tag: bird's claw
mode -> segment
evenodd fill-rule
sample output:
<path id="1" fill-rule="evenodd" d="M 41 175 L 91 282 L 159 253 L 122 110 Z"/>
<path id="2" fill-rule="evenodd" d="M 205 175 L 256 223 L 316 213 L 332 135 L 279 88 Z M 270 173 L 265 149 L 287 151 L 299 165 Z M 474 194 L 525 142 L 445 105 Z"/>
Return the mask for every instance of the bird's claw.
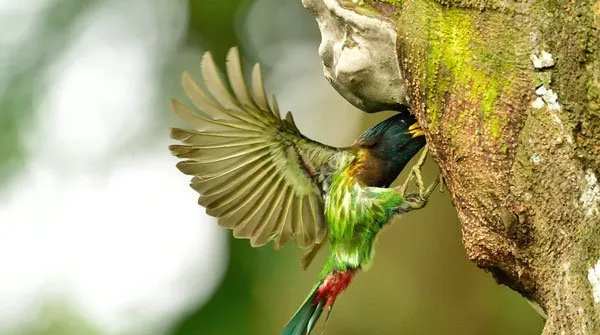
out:
<path id="1" fill-rule="evenodd" d="M 440 181 L 440 175 L 438 175 L 432 183 L 422 192 L 415 193 L 411 193 L 404 195 L 404 199 L 403 203 L 399 206 L 398 210 L 401 214 L 412 210 L 419 209 L 425 206 L 430 196 L 436 188 Z"/>
<path id="2" fill-rule="evenodd" d="M 409 184 L 415 177 L 415 182 L 419 190 L 419 194 L 420 194 L 422 198 L 426 198 L 424 196 L 426 192 L 421 174 L 421 169 L 426 159 L 428 152 L 428 148 L 426 144 L 416 164 L 412 166 L 411 170 L 405 181 L 399 189 L 399 193 L 405 194 Z"/>
<path id="3" fill-rule="evenodd" d="M 421 208 L 426 204 L 427 200 L 423 198 L 420 194 L 416 193 L 410 193 L 405 196 L 404 200 L 404 204 L 401 206 L 404 211 L 408 211 Z"/>
<path id="4" fill-rule="evenodd" d="M 440 182 L 441 177 L 439 174 L 436 179 L 429 187 L 425 188 L 422 177 L 421 173 L 421 169 L 427 157 L 428 153 L 428 147 L 426 144 L 417 162 L 411 168 L 410 172 L 405 181 L 402 185 L 398 190 L 400 193 L 405 194 L 409 184 L 414 178 L 419 191 L 418 193 L 422 200 L 427 200 L 430 195 L 434 189 Z M 443 192 L 443 183 L 440 188 L 440 192 Z"/>
<path id="5" fill-rule="evenodd" d="M 425 201 L 427 201 L 430 196 L 438 185 L 439 183 L 440 185 L 441 178 L 441 174 L 438 173 L 438 174 L 434 180 L 428 187 L 424 193 L 420 193 L 421 198 Z"/>
<path id="6" fill-rule="evenodd" d="M 407 178 L 403 184 L 396 190 L 404 196 L 404 202 L 399 209 L 400 212 L 407 212 L 412 210 L 419 209 L 425 206 L 430 196 L 439 184 L 441 179 L 440 173 L 431 184 L 426 188 L 425 188 L 421 174 L 421 169 L 426 159 L 428 152 L 428 147 L 426 145 L 417 162 L 411 169 Z M 413 177 L 418 188 L 418 193 L 406 193 L 409 184 L 413 179 Z"/>

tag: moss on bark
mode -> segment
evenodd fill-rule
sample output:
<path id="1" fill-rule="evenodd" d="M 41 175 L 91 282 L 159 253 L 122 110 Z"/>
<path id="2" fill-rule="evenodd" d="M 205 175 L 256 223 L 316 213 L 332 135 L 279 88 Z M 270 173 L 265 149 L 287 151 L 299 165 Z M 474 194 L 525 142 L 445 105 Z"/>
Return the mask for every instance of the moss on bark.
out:
<path id="1" fill-rule="evenodd" d="M 592 296 L 593 284 L 587 274 L 600 257 L 600 80 L 600 2 L 593 0 L 574 1 L 562 0 L 525 2 L 489 0 L 367 0 L 347 5 L 395 23 L 397 28 L 397 56 L 411 106 L 425 130 L 429 145 L 437 159 L 461 220 L 464 243 L 469 257 L 479 266 L 490 271 L 499 282 L 507 285 L 543 306 L 549 317 L 543 334 L 600 334 L 600 305 Z M 530 59 L 530 54 L 538 54 L 543 50 L 550 52 L 555 60 L 554 67 L 535 69 Z M 536 88 L 543 86 L 557 93 L 559 105 L 552 104 L 552 95 L 543 96 L 535 109 L 532 103 L 537 97 Z"/>

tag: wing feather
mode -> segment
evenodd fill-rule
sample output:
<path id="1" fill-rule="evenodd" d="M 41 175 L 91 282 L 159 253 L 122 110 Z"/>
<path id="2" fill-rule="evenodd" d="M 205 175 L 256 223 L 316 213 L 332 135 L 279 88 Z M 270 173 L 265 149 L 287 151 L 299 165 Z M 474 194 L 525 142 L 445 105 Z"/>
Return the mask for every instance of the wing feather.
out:
<path id="1" fill-rule="evenodd" d="M 272 201 L 270 208 L 266 210 L 264 215 L 252 233 L 251 242 L 251 246 L 261 246 L 269 242 L 273 236 L 278 223 L 276 219 L 282 209 L 282 205 L 284 198 L 284 192 L 281 192 L 281 188 L 284 183 L 283 176 L 279 176 L 279 180 L 275 183 L 273 188 L 276 192 Z"/>
<path id="2" fill-rule="evenodd" d="M 292 230 L 300 232 L 299 236 L 299 240 L 297 241 L 300 246 L 304 246 L 307 244 L 306 241 L 310 237 L 307 234 L 302 211 L 304 201 L 304 197 L 296 197 L 293 202 L 292 207 L 293 205 L 292 212 L 292 218 L 291 222 L 292 226 Z"/>
<path id="3" fill-rule="evenodd" d="M 190 144 L 198 146 L 203 145 L 218 145 L 223 144 L 229 141 L 241 142 L 247 139 L 251 139 L 263 142 L 261 134 L 248 134 L 247 132 L 231 131 L 227 131 L 218 133 L 208 132 L 201 133 L 197 132 L 175 128 L 171 129 L 171 137 L 187 144 Z"/>
<path id="4" fill-rule="evenodd" d="M 230 128 L 248 131 L 251 132 L 260 132 L 265 129 L 245 122 L 243 123 L 235 121 L 223 121 L 194 113 L 178 101 L 173 99 L 171 102 L 171 108 L 177 116 L 194 127 L 199 130 L 206 128 L 217 126 L 220 129 L 226 129 Z"/>
<path id="5" fill-rule="evenodd" d="M 252 73 L 252 87 L 254 99 L 259 108 L 265 111 L 271 111 L 269 107 L 263 81 L 262 72 L 260 64 L 255 64 Z M 280 117 L 277 115 L 278 119 Z"/>
<path id="6" fill-rule="evenodd" d="M 188 72 L 184 72 L 181 81 L 184 90 L 194 105 L 205 113 L 217 119 L 228 119 L 230 120 L 235 119 L 255 125 L 260 126 L 264 126 L 264 122 L 254 113 L 249 113 L 246 116 L 240 109 L 231 107 L 227 108 L 221 105 L 208 96 L 192 79 Z M 235 112 L 230 111 L 235 109 Z"/>
<path id="7" fill-rule="evenodd" d="M 242 221 L 255 209 L 260 201 L 261 197 L 261 193 L 265 188 L 269 180 L 260 180 L 247 194 L 243 194 L 243 197 L 241 196 L 237 198 L 237 202 L 230 205 L 226 209 L 220 216 L 222 219 L 227 220 L 234 222 L 236 226 L 239 226 Z"/>
<path id="8" fill-rule="evenodd" d="M 229 174 L 228 178 L 212 178 L 201 180 L 196 182 L 197 191 L 207 197 L 216 195 L 225 192 L 231 192 L 233 188 L 236 188 L 243 184 L 249 178 L 256 174 L 260 170 L 265 168 L 270 162 L 268 159 L 262 159 L 253 164 L 248 166 L 243 170 L 238 173 Z"/>
<path id="9" fill-rule="evenodd" d="M 304 223 L 305 227 L 306 235 L 309 240 L 314 240 L 316 237 L 316 228 L 313 216 L 312 215 L 310 206 L 310 199 L 307 197 L 303 203 L 301 209 L 301 214 L 304 219 L 303 223 Z"/>
<path id="10" fill-rule="evenodd" d="M 200 164 L 215 163 L 228 160 L 239 157 L 248 157 L 248 155 L 253 154 L 264 149 L 269 145 L 264 143 L 259 146 L 253 146 L 234 151 L 230 151 L 223 155 L 215 155 L 209 156 L 207 151 L 198 151 L 197 155 L 198 154 L 203 154 L 207 157 L 200 158 L 202 157 L 195 157 L 195 161 Z"/>
<path id="11" fill-rule="evenodd" d="M 229 108 L 237 108 L 234 103 L 235 99 L 231 95 L 221 79 L 211 53 L 207 52 L 202 56 L 201 67 L 202 75 L 206 83 L 208 90 L 215 99 L 222 106 L 226 109 Z"/>
<path id="12" fill-rule="evenodd" d="M 198 86 L 193 80 L 188 72 L 183 72 L 181 79 L 181 84 L 186 94 L 190 99 L 196 108 L 200 110 L 204 113 L 210 116 L 218 119 L 221 118 L 221 119 L 225 116 L 231 118 L 228 113 L 224 114 L 221 110 L 222 106 L 211 98 L 201 89 Z"/>
<path id="13" fill-rule="evenodd" d="M 209 165 L 206 167 L 206 171 L 202 176 L 204 180 L 216 180 L 220 177 L 224 182 L 229 175 L 236 174 L 237 171 L 244 171 L 241 169 L 247 168 L 254 165 L 259 163 L 265 159 L 265 156 L 257 156 L 249 159 L 241 163 L 237 164 L 232 164 L 230 167 L 221 169 L 216 169 L 212 172 L 213 165 Z"/>
<path id="14" fill-rule="evenodd" d="M 294 195 L 292 189 L 289 185 L 286 185 L 285 190 L 282 210 L 280 211 L 279 216 L 277 220 L 276 234 L 277 238 L 275 242 L 275 248 L 278 249 L 282 246 L 286 244 L 290 237 L 292 231 L 291 226 L 291 211 L 293 199 Z"/>
<path id="15" fill-rule="evenodd" d="M 264 141 L 260 139 L 254 139 L 250 138 L 245 140 L 222 140 L 214 144 L 204 145 L 204 142 L 199 143 L 194 146 L 184 145 L 174 145 L 168 146 L 173 155 L 182 158 L 188 158 L 186 157 L 180 157 L 179 154 L 180 151 L 185 152 L 189 151 L 189 152 L 201 150 L 211 149 L 215 149 L 232 148 L 251 145 L 257 144 L 264 143 Z"/>
<path id="16" fill-rule="evenodd" d="M 273 94 L 272 99 L 272 106 L 273 114 L 278 117 L 280 116 L 280 111 L 278 103 L 276 98 Z"/>
<path id="17" fill-rule="evenodd" d="M 226 67 L 228 76 L 233 90 L 239 102 L 245 107 L 256 108 L 256 106 L 252 100 L 247 89 L 243 75 L 239 53 L 237 47 L 232 47 L 228 53 Z"/>
<path id="18" fill-rule="evenodd" d="M 182 160 L 176 165 L 182 172 L 192 176 L 191 187 L 201 194 L 197 202 L 206 208 L 208 214 L 217 217 L 220 225 L 232 229 L 235 237 L 249 239 L 252 246 L 261 246 L 273 240 L 277 249 L 293 239 L 302 247 L 309 247 L 321 243 L 327 232 L 320 186 L 314 172 L 324 173 L 332 169 L 339 153 L 338 149 L 326 146 L 302 136 L 290 116 L 282 120 L 279 113 L 279 106 L 274 96 L 270 107 L 259 64 L 254 67 L 251 76 L 251 87 L 247 87 L 243 74 L 238 49 L 232 48 L 227 55 L 226 69 L 232 93 L 221 78 L 211 54 L 207 53 L 202 57 L 201 70 L 206 90 L 197 85 L 187 72 L 183 73 L 181 82 L 186 93 L 198 111 L 193 111 L 176 100 L 171 101 L 170 106 L 173 113 L 186 123 L 191 129 L 172 128 L 171 137 L 183 143 L 169 146 L 171 153 Z"/>
<path id="19" fill-rule="evenodd" d="M 314 197 L 309 197 L 309 206 L 312 220 L 311 220 L 315 227 L 315 240 L 322 240 L 327 232 L 325 225 L 325 221 L 323 215 L 322 215 L 324 208 L 323 202 L 319 199 Z"/>
<path id="20" fill-rule="evenodd" d="M 274 189 L 270 188 L 263 193 L 251 211 L 243 218 L 239 221 L 236 227 L 233 232 L 234 236 L 238 238 L 245 238 L 249 237 L 251 232 L 253 232 L 260 223 L 259 221 L 255 219 L 255 216 L 262 214 L 268 210 L 269 204 L 273 201 L 272 196 L 273 198 Z M 269 181 L 270 183 L 275 176 L 276 175 L 272 174 Z"/>
<path id="21" fill-rule="evenodd" d="M 230 214 L 235 213 L 235 207 L 240 207 L 245 206 L 249 200 L 250 200 L 265 186 L 264 181 L 269 179 L 268 178 L 264 178 L 267 173 L 272 171 L 271 170 L 267 170 L 255 176 L 250 177 L 244 184 L 242 187 L 239 187 L 234 190 L 225 194 L 222 193 L 219 198 L 212 202 L 206 204 L 207 212 L 210 215 L 226 218 Z M 234 205 L 239 202 L 239 206 Z"/>

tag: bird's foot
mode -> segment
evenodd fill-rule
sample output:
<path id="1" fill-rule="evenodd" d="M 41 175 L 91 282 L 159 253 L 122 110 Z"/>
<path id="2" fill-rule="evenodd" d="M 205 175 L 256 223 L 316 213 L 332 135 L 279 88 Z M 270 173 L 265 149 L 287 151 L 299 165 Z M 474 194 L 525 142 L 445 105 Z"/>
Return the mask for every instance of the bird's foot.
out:
<path id="1" fill-rule="evenodd" d="M 440 181 L 440 176 L 439 174 L 434 180 L 423 192 L 415 193 L 404 194 L 404 202 L 399 206 L 398 210 L 400 213 L 422 208 L 425 206 L 429 198 L 439 183 Z"/>
<path id="2" fill-rule="evenodd" d="M 419 209 L 425 206 L 429 198 L 442 179 L 440 173 L 429 186 L 425 187 L 421 173 L 421 169 L 426 159 L 428 152 L 428 147 L 426 145 L 417 162 L 411 169 L 407 178 L 403 184 L 399 187 L 395 189 L 403 195 L 405 200 L 398 210 L 401 212 L 407 212 L 415 209 Z M 413 177 L 418 188 L 418 193 L 407 193 L 408 184 L 413 180 Z"/>
<path id="3" fill-rule="evenodd" d="M 426 144 L 416 164 L 412 166 L 409 174 L 406 179 L 402 185 L 398 190 L 400 193 L 405 194 L 409 184 L 414 178 L 420 194 L 421 198 L 425 198 L 424 196 L 426 193 L 426 189 L 425 189 L 421 173 L 421 169 L 426 159 L 428 152 L 428 147 Z"/>

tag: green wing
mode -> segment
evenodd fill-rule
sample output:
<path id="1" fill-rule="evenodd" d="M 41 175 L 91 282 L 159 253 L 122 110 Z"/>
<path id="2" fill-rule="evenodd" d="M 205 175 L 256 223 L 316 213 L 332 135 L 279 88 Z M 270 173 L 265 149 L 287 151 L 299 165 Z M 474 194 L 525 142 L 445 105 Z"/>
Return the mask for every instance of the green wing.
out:
<path id="1" fill-rule="evenodd" d="M 261 246 L 274 239 L 276 249 L 294 238 L 302 248 L 321 243 L 327 232 L 323 209 L 323 199 L 316 178 L 331 167 L 338 154 L 338 150 L 310 140 L 302 135 L 295 126 L 290 114 L 282 121 L 275 98 L 270 106 L 266 96 L 259 64 L 253 68 L 251 94 L 245 84 L 237 49 L 233 47 L 228 54 L 226 67 L 233 94 L 224 86 L 210 53 L 205 53 L 202 59 L 201 68 L 207 91 L 198 87 L 186 72 L 182 77 L 182 84 L 188 96 L 199 111 L 193 112 L 175 99 L 171 101 L 171 110 L 192 129 L 172 128 L 171 137 L 185 144 L 169 146 L 172 154 L 184 160 L 176 165 L 184 173 L 193 176 L 190 186 L 200 193 L 199 204 L 207 208 L 207 214 L 217 217 L 220 225 L 232 229 L 236 238 L 249 238 L 252 246 Z"/>

